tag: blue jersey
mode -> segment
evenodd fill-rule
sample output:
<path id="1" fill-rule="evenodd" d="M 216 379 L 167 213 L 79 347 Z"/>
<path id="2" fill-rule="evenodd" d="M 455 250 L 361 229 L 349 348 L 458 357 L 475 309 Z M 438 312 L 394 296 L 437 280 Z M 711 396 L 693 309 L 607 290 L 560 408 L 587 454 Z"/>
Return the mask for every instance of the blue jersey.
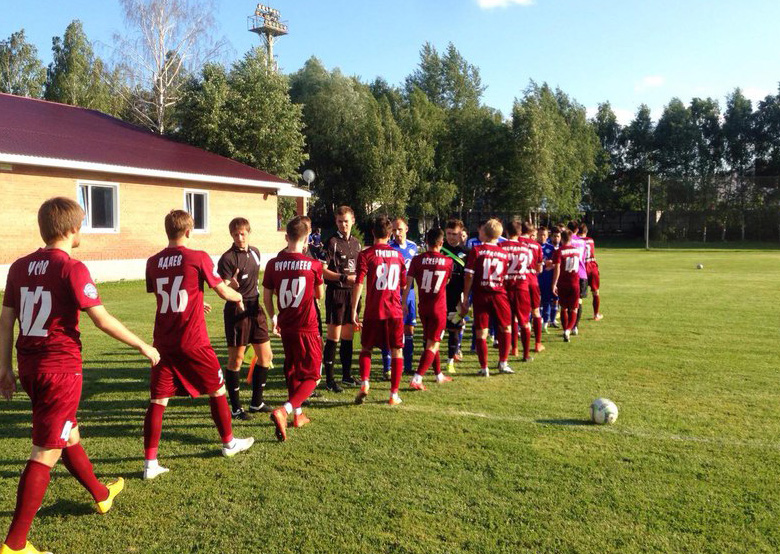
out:
<path id="1" fill-rule="evenodd" d="M 482 241 L 478 238 L 477 237 L 473 237 L 473 238 L 468 239 L 466 243 L 466 248 L 470 250 L 471 249 L 475 246 L 481 245 Z M 505 237 L 501 236 L 498 237 L 498 242 L 499 244 L 507 240 Z"/>
<path id="2" fill-rule="evenodd" d="M 543 261 L 551 260 L 555 251 L 559 249 L 560 245 L 556 246 L 551 243 L 549 240 L 542 245 Z M 543 269 L 542 273 L 537 276 L 541 287 L 543 284 L 548 287 L 552 285 L 553 269 Z"/>
<path id="3" fill-rule="evenodd" d="M 406 242 L 404 246 L 401 246 L 395 239 L 391 239 L 388 244 L 402 254 L 407 271 L 408 271 L 410 265 L 413 258 L 418 254 L 419 250 L 418 246 L 414 243 L 408 240 Z M 410 297 L 412 296 L 414 289 L 412 285 L 412 292 L 410 292 Z"/>

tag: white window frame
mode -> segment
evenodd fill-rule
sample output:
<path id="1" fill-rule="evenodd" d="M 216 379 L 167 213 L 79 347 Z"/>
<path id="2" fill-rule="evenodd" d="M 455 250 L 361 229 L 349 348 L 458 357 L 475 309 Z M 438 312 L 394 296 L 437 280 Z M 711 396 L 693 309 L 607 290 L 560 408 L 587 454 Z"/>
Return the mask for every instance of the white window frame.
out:
<path id="1" fill-rule="evenodd" d="M 204 203 L 204 212 L 205 225 L 204 229 L 193 229 L 193 232 L 197 234 L 208 234 L 210 231 L 210 219 L 209 196 L 209 191 L 200 189 L 191 189 L 187 188 L 183 190 L 183 209 L 187 212 L 187 194 L 200 194 L 205 196 Z M 190 215 L 193 215 L 193 220 L 195 219 L 193 214 Z"/>
<path id="2" fill-rule="evenodd" d="M 85 212 L 85 223 L 82 224 L 81 232 L 89 234 L 118 234 L 120 231 L 120 200 L 119 195 L 120 191 L 119 183 L 85 180 L 77 180 L 76 195 L 78 203 L 81 205 L 81 187 L 89 187 L 97 186 L 109 188 L 114 188 L 114 200 L 113 204 L 114 214 L 114 228 L 92 228 L 89 214 Z M 91 191 L 89 195 L 91 203 Z"/>

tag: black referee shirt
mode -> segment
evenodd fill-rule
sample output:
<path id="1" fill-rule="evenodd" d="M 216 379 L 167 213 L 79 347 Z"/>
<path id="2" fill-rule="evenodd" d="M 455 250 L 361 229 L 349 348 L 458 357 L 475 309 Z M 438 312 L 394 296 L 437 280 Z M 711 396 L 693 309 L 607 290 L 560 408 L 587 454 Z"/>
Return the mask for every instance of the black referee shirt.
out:
<path id="1" fill-rule="evenodd" d="M 238 268 L 238 274 L 236 278 L 239 284 L 238 292 L 240 292 L 244 300 L 252 300 L 259 297 L 258 282 L 260 267 L 260 252 L 255 246 L 248 246 L 248 250 L 242 250 L 233 244 L 230 249 L 223 254 L 220 258 L 217 265 L 217 271 L 220 277 L 224 280 L 231 280 Z"/>
<path id="2" fill-rule="evenodd" d="M 351 235 L 348 240 L 339 232 L 338 232 L 328 240 L 326 244 L 326 248 L 327 268 L 337 273 L 347 275 L 356 275 L 356 269 L 357 257 L 361 250 L 361 245 L 358 239 Z M 326 285 L 338 288 L 352 288 L 351 284 L 339 281 L 326 280 Z"/>

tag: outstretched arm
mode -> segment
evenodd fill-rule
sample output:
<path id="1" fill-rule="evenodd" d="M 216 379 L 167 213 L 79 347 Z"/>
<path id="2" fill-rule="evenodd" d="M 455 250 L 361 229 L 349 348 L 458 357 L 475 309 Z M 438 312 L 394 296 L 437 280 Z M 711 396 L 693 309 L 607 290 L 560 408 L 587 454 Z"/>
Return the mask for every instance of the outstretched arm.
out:
<path id="1" fill-rule="evenodd" d="M 107 311 L 103 305 L 98 305 L 85 310 L 88 315 L 97 328 L 113 338 L 130 346 L 137 350 L 150 361 L 153 366 L 159 362 L 160 356 L 157 350 L 142 340 L 130 331 L 118 320 Z"/>
<path id="2" fill-rule="evenodd" d="M 238 304 L 240 311 L 244 311 L 243 297 L 239 292 L 231 288 L 227 285 L 223 281 L 213 288 L 214 292 L 221 298 L 226 301 L 230 302 L 234 302 Z"/>

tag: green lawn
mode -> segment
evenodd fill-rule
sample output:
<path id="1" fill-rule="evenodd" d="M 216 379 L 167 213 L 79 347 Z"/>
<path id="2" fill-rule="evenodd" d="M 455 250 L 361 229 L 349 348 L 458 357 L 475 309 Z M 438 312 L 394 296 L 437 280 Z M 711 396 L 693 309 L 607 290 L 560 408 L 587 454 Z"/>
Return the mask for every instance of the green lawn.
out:
<path id="1" fill-rule="evenodd" d="M 580 336 L 565 345 L 558 334 L 547 335 L 547 350 L 512 376 L 476 377 L 476 356 L 468 354 L 454 382 L 425 392 L 401 391 L 405 403 L 397 409 L 386 406 L 388 384 L 376 379 L 367 405 L 352 406 L 352 392 L 316 399 L 308 412 L 313 424 L 291 432 L 287 443 L 276 443 L 270 422 L 263 418 L 235 426 L 238 436 L 254 435 L 258 442 L 247 454 L 223 460 L 206 400 L 172 400 L 165 417 L 159 460 L 173 471 L 152 482 L 142 482 L 142 428 L 147 396 L 147 370 L 137 355 L 100 334 L 84 320 L 85 389 L 80 412 L 82 436 L 100 477 L 126 476 L 127 488 L 107 516 L 94 514 L 86 492 L 58 465 L 30 538 L 35 545 L 58 553 L 299 552 L 369 553 L 530 552 L 777 552 L 780 548 L 780 409 L 778 325 L 780 251 L 644 251 L 636 249 L 599 249 L 604 321 L 583 321 Z M 29 450 L 29 414 L 25 395 L 3 405 L 0 455 L 0 534 L 10 523 L 18 477 Z M 137 332 L 150 337 L 154 301 L 139 281 L 99 286 L 107 308 Z M 620 407 L 620 418 L 611 428 L 587 424 L 589 401 L 599 396 L 611 397 Z M 215 309 L 208 319 L 218 354 L 223 358 L 220 302 L 210 294 Z M 283 401 L 283 377 L 276 369 L 269 387 L 272 402 Z M 275 343 L 278 368 L 281 364 L 279 343 Z"/>

